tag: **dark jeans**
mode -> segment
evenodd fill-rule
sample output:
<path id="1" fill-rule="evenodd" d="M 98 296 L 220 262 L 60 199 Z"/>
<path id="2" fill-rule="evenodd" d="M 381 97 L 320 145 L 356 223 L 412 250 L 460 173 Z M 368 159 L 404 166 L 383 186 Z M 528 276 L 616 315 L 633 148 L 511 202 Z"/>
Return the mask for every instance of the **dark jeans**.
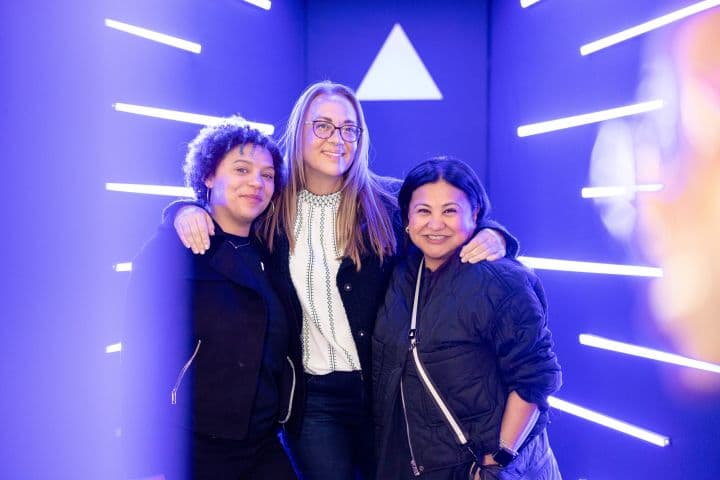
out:
<path id="1" fill-rule="evenodd" d="M 373 424 L 368 400 L 364 389 L 362 375 L 358 372 L 336 372 L 320 376 L 306 375 L 307 388 L 305 410 L 301 429 L 298 435 L 287 435 L 287 442 L 297 466 L 300 476 L 304 480 L 348 480 L 355 479 L 370 480 L 374 478 L 375 465 L 374 456 Z"/>
<path id="2" fill-rule="evenodd" d="M 293 480 L 297 478 L 276 434 L 271 434 L 265 438 L 252 442 L 221 439 L 195 435 L 193 441 L 193 480 Z"/>

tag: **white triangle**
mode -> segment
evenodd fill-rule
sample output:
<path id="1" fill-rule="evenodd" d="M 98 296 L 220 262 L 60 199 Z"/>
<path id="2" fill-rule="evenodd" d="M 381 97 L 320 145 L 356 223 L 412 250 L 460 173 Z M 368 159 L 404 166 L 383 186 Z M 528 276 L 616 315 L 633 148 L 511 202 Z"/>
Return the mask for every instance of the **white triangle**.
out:
<path id="1" fill-rule="evenodd" d="M 443 96 L 399 23 L 395 24 L 357 90 L 358 100 L 441 100 Z"/>

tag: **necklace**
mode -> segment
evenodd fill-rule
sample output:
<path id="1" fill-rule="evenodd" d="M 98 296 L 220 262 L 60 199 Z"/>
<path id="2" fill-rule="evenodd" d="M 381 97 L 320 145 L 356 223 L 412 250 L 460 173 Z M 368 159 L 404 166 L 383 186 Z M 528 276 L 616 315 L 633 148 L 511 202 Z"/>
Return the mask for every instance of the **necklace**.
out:
<path id="1" fill-rule="evenodd" d="M 251 243 L 249 237 L 245 243 L 237 244 L 235 243 L 231 240 L 227 240 L 236 250 L 242 247 L 246 247 L 247 246 Z"/>

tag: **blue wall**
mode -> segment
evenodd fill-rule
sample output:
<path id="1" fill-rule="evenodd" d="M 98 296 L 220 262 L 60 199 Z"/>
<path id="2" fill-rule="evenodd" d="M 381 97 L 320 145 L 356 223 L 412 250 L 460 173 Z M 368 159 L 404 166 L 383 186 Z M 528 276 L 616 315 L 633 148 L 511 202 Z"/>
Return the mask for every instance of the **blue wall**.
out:
<path id="1" fill-rule="evenodd" d="M 31 0 L 0 3 L 0 55 L 3 71 L 0 95 L 6 202 L 1 259 L 6 273 L 0 290 L 4 331 L 0 369 L 2 427 L 0 431 L 0 475 L 4 478 L 113 478 L 117 470 L 116 445 L 118 356 L 105 355 L 104 346 L 121 339 L 120 315 L 127 276 L 110 271 L 113 263 L 130 260 L 156 226 L 167 198 L 105 192 L 104 182 L 181 184 L 180 162 L 197 126 L 118 113 L 111 109 L 112 102 L 127 102 L 215 115 L 239 114 L 281 128 L 296 97 L 308 83 L 328 78 L 357 88 L 394 24 L 399 22 L 445 98 L 441 101 L 363 101 L 372 136 L 371 166 L 378 173 L 399 176 L 430 154 L 449 153 L 471 162 L 488 186 L 496 216 L 519 237 L 526 255 L 619 263 L 643 263 L 638 252 L 608 235 L 593 204 L 578 196 L 588 181 L 589 160 L 597 129 L 596 125 L 521 139 L 514 133 L 518 125 L 635 102 L 644 41 L 631 41 L 585 58 L 577 53 L 581 44 L 689 3 L 678 0 L 580 2 L 545 0 L 526 10 L 513 0 L 440 2 L 291 0 L 274 2 L 270 13 L 234 0 L 208 2 L 147 0 L 56 3 Z M 556 411 L 549 432 L 563 472 L 567 479 L 715 478 L 720 470 L 720 456 L 714 442 L 720 423 L 717 396 L 687 393 L 675 380 L 676 368 L 581 347 L 576 336 L 585 331 L 672 351 L 672 346 L 650 322 L 646 300 L 647 280 L 539 271 L 550 300 L 551 321 L 566 379 L 560 397 L 671 436 L 673 445 L 659 448 Z M 142 25 L 202 43 L 202 55 L 193 55 L 103 27 L 105 17 Z"/>
<path id="2" fill-rule="evenodd" d="M 0 477 L 18 479 L 57 478 L 118 478 L 118 379 L 120 355 L 106 355 L 104 346 L 120 341 L 122 308 L 127 274 L 112 272 L 112 264 L 131 260 L 156 227 L 168 198 L 105 192 L 104 182 L 182 184 L 181 164 L 187 143 L 200 127 L 116 112 L 110 106 L 118 101 L 214 115 L 238 113 L 255 120 L 280 126 L 305 82 L 303 1 L 276 1 L 270 13 L 240 1 L 226 0 L 203 2 L 180 0 L 45 2 L 3 2 L 0 6 L 1 109 L 6 208 L 1 258 L 5 273 L 2 283 L 3 360 L 0 364 L 2 427 L 0 431 Z M 196 55 L 105 28 L 103 18 L 112 18 L 202 43 L 203 53 Z"/>
<path id="3" fill-rule="evenodd" d="M 401 177 L 413 166 L 431 155 L 451 154 L 464 159 L 482 173 L 485 169 L 487 90 L 488 13 L 486 2 L 454 0 L 452 8 L 438 8 L 437 2 L 401 0 L 341 3 L 325 0 L 306 1 L 307 43 L 306 77 L 308 82 L 329 79 L 358 88 L 394 24 L 400 24 L 444 97 L 442 101 L 364 101 L 363 106 L 371 132 L 371 168 L 381 174 Z"/>

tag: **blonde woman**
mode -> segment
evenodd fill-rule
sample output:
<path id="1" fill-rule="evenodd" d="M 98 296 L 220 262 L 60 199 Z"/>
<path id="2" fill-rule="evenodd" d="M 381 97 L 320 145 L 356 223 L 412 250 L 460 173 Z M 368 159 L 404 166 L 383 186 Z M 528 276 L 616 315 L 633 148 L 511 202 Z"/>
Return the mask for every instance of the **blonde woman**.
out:
<path id="1" fill-rule="evenodd" d="M 396 199 L 401 181 L 376 175 L 368 167 L 369 134 L 360 103 L 350 87 L 326 81 L 310 85 L 298 99 L 291 113 L 283 140 L 289 183 L 281 196 L 278 209 L 263 226 L 274 238 L 266 245 L 271 253 L 273 275 L 286 280 L 287 293 L 300 323 L 306 392 L 302 412 L 293 412 L 294 423 L 286 425 L 286 438 L 302 478 L 313 480 L 359 478 L 374 478 L 374 447 L 369 390 L 371 379 L 370 345 L 377 311 L 383 300 L 396 258 L 404 252 L 404 233 Z M 495 260 L 504 256 L 507 242 L 509 252 L 515 255 L 518 243 L 496 223 L 480 224 L 479 232 L 460 253 L 463 261 Z M 214 232 L 212 224 L 203 209 L 185 205 L 175 216 L 174 225 L 184 244 L 196 253 L 204 253 Z"/>

